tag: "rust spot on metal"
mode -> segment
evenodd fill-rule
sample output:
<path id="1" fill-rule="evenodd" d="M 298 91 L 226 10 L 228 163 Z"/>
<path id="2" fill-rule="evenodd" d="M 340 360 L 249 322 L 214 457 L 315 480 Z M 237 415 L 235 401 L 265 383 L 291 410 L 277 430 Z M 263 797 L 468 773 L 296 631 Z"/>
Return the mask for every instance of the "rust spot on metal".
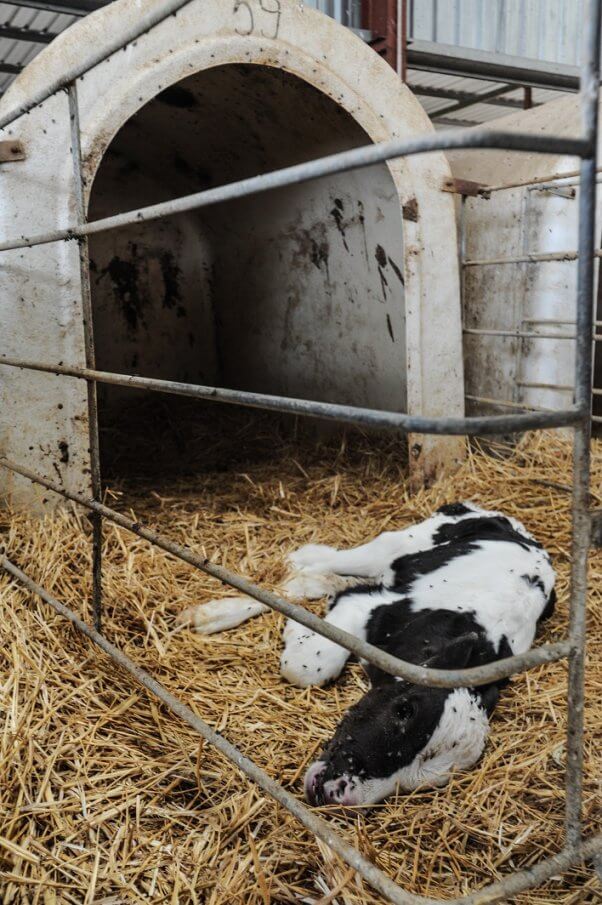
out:
<path id="1" fill-rule="evenodd" d="M 411 198 L 407 203 L 403 204 L 402 211 L 403 209 L 403 219 L 413 222 L 417 222 L 419 215 L 419 208 L 418 203 L 416 198 Z"/>
<path id="2" fill-rule="evenodd" d="M 480 183 L 459 178 L 450 178 L 444 179 L 442 186 L 442 191 L 472 197 L 481 196 L 485 198 L 491 197 L 487 187 Z"/>
<path id="3" fill-rule="evenodd" d="M 23 144 L 17 140 L 10 140 L 6 141 L 0 141 L 0 163 L 24 160 L 26 156 L 25 150 Z"/>

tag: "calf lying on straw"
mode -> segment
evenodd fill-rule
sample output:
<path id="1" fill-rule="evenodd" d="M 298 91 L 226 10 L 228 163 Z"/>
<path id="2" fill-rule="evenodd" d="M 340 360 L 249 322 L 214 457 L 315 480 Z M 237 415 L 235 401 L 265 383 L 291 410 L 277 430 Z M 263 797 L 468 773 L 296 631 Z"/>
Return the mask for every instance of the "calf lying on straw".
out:
<path id="1" fill-rule="evenodd" d="M 468 668 L 529 650 L 539 621 L 553 613 L 555 576 L 548 555 L 518 521 L 467 503 L 447 505 L 421 524 L 396 532 L 386 532 L 367 544 L 343 552 L 323 545 L 307 545 L 289 556 L 295 573 L 284 588 L 290 597 L 316 599 L 327 594 L 332 597 L 326 620 L 408 662 L 439 668 Z M 369 664 L 365 665 L 373 687 L 348 711 L 319 759 L 308 768 L 305 781 L 306 796 L 312 804 L 357 805 L 375 803 L 398 789 L 445 785 L 453 771 L 471 767 L 481 755 L 488 732 L 488 715 L 494 709 L 503 681 L 471 689 L 427 688 L 396 679 Z M 322 685 L 339 676 L 349 656 L 349 651 L 289 620 L 284 632 L 285 647 L 281 659 L 281 675 L 297 686 Z M 191 608 L 179 617 L 204 633 L 223 630 L 267 609 L 249 598 L 231 598 Z"/>

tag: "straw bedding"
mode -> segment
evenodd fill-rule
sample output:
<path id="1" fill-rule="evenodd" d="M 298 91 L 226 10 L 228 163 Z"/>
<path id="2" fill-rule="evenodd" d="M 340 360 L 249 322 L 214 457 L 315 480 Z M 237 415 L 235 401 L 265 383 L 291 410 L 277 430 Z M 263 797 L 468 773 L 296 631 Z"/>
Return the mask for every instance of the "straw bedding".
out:
<path id="1" fill-rule="evenodd" d="M 382 899 L 278 807 L 58 617 L 4 576 L 0 576 L 0 900 L 2 904 L 239 903 L 379 903 Z M 317 442 L 312 434 L 293 433 L 276 419 L 227 411 L 220 414 L 220 429 L 209 419 L 187 428 L 185 445 L 149 426 L 140 443 L 109 464 L 114 474 L 138 471 L 137 481 L 109 480 L 108 503 L 138 516 L 174 538 L 273 589 L 283 577 L 282 555 L 309 541 L 353 545 L 379 533 L 424 518 L 444 502 L 468 498 L 519 517 L 548 546 L 558 573 L 559 607 L 545 629 L 544 640 L 559 640 L 566 628 L 569 561 L 570 443 L 553 433 L 524 438 L 516 448 L 473 449 L 458 475 L 410 497 L 399 440 L 357 435 Z M 491 736 L 481 763 L 440 790 L 411 793 L 351 817 L 327 817 L 361 850 L 409 890 L 447 899 L 556 852 L 562 843 L 566 665 L 560 662 L 513 678 L 493 718 Z M 277 675 L 282 617 L 273 613 L 209 640 L 175 628 L 175 616 L 182 608 L 225 593 L 216 582 L 109 524 L 105 539 L 106 635 L 298 796 L 303 772 L 348 705 L 359 697 L 367 683 L 356 663 L 334 687 L 302 691 L 286 685 Z M 88 518 L 71 510 L 39 521 L 3 511 L 0 526 L 9 556 L 66 604 L 83 614 L 89 593 L 90 532 Z M 585 800 L 587 831 L 599 830 L 602 712 L 602 555 L 591 557 Z M 600 887 L 592 871 L 578 868 L 514 900 L 523 904 L 600 902 Z M 594 446 L 593 496 L 599 505 L 602 482 L 602 443 Z M 186 477 L 169 474 L 168 459 L 189 470 Z"/>

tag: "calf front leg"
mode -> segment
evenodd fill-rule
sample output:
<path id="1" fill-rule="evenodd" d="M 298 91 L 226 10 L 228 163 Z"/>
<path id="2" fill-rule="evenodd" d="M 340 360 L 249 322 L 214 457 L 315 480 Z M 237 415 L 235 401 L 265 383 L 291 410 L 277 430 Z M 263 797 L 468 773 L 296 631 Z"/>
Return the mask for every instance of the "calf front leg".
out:
<path id="1" fill-rule="evenodd" d="M 285 645 L 281 658 L 281 674 L 287 681 L 299 687 L 320 686 L 336 679 L 342 671 L 350 655 L 347 649 L 293 621 L 288 619 L 283 635 Z M 325 617 L 326 622 L 338 627 L 357 637 L 365 640 L 367 623 L 372 610 L 381 604 L 380 595 L 359 591 L 344 594 Z"/>

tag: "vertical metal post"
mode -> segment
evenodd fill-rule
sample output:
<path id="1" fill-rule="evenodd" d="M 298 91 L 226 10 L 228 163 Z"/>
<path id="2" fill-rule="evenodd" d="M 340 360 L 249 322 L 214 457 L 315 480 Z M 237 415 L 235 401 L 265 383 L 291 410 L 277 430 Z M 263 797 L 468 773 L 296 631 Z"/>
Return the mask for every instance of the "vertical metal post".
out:
<path id="1" fill-rule="evenodd" d="M 77 224 L 82 226 L 86 221 L 86 211 L 82 162 L 79 111 L 76 81 L 68 86 L 70 126 Z M 79 241 L 79 253 L 86 368 L 95 368 L 95 355 L 89 262 L 88 237 L 81 237 Z M 94 500 L 100 502 L 102 495 L 97 396 L 97 389 L 95 380 L 87 380 L 87 389 L 89 438 L 89 449 L 91 472 L 91 489 Z M 101 632 L 102 622 L 102 515 L 93 512 L 91 518 L 93 534 L 92 593 L 92 606 L 94 625 L 97 631 Z"/>
<path id="2" fill-rule="evenodd" d="M 574 449 L 573 533 L 570 618 L 570 639 L 574 647 L 569 664 L 568 689 L 566 794 L 566 823 L 567 843 L 573 846 L 579 844 L 581 837 L 585 636 L 588 558 L 591 528 L 589 504 L 592 364 L 595 227 L 596 207 L 596 169 L 598 130 L 598 103 L 600 68 L 600 35 L 602 23 L 602 0 L 590 0 L 585 32 L 585 50 L 581 81 L 581 100 L 584 137 L 590 148 L 589 156 L 582 159 L 579 204 L 579 251 L 577 305 L 576 376 L 576 404 L 582 408 L 581 423 L 575 428 Z"/>
<path id="3" fill-rule="evenodd" d="M 407 31 L 408 27 L 408 0 L 397 0 L 397 58 L 396 67 L 398 75 L 403 83 L 407 83 L 407 53 L 408 35 Z"/>
<path id="4" fill-rule="evenodd" d="M 467 196 L 462 193 L 460 204 L 460 210 L 458 226 L 458 245 L 459 267 L 460 289 L 460 303 L 461 325 L 463 332 L 466 326 L 466 319 L 465 302 L 466 298 L 465 285 L 466 272 L 465 263 L 467 256 L 466 212 Z"/>
<path id="5" fill-rule="evenodd" d="M 524 282 L 519 283 L 515 291 L 513 310 L 514 314 L 514 326 L 518 334 L 524 332 L 525 306 L 525 300 L 528 296 L 529 281 L 531 272 L 532 264 L 528 263 L 518 264 L 518 270 Z M 530 250 L 530 238 L 529 231 L 533 201 L 532 197 L 533 193 L 525 188 L 521 204 L 521 215 L 520 222 L 523 228 L 521 247 L 521 254 L 526 256 Z M 525 338 L 517 336 L 514 359 L 515 363 L 515 377 L 512 400 L 517 403 L 523 402 L 524 393 L 522 388 L 523 374 L 523 357 Z"/>

